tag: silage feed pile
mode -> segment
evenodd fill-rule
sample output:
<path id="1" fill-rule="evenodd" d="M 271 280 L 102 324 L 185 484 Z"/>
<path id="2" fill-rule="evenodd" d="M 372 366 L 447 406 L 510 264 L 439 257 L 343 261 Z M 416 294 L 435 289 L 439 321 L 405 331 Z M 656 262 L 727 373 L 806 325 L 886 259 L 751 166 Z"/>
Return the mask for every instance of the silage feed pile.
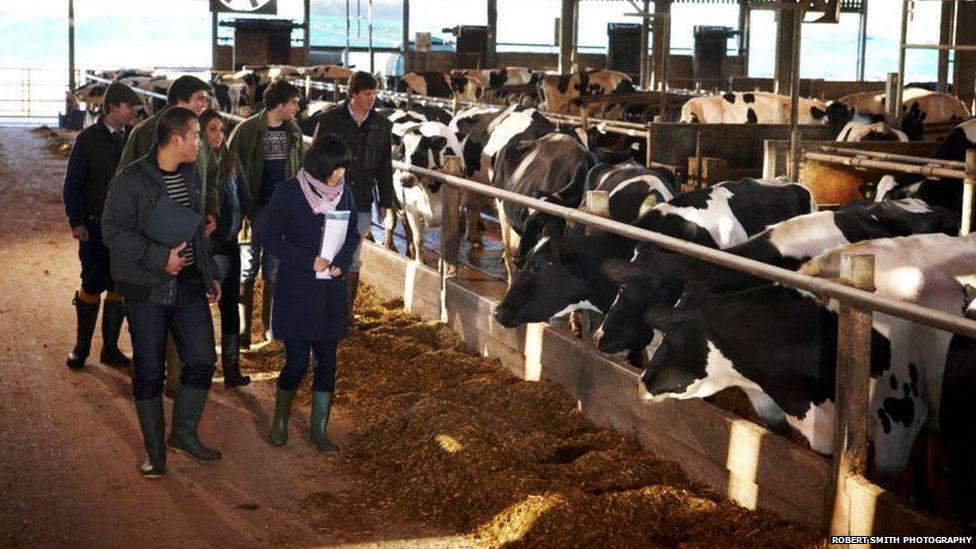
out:
<path id="1" fill-rule="evenodd" d="M 657 459 L 629 439 L 608 430 L 595 428 L 584 421 L 573 399 L 551 382 L 523 382 L 496 361 L 466 352 L 461 341 L 448 327 L 405 314 L 399 302 L 383 302 L 364 286 L 357 304 L 358 327 L 340 347 L 336 405 L 352 423 L 345 435 L 339 460 L 327 462 L 365 480 L 355 495 L 340 498 L 316 493 L 303 499 L 308 516 L 326 528 L 355 521 L 355 513 L 388 508 L 418 521 L 464 535 L 483 545 L 581 546 L 598 544 L 616 546 L 821 546 L 824 540 L 816 528 L 777 519 L 768 513 L 746 510 L 689 481 L 677 463 Z M 281 365 L 280 351 L 268 346 L 261 352 L 244 355 L 248 372 L 277 370 Z M 298 401 L 307 406 L 309 388 L 307 379 Z"/>

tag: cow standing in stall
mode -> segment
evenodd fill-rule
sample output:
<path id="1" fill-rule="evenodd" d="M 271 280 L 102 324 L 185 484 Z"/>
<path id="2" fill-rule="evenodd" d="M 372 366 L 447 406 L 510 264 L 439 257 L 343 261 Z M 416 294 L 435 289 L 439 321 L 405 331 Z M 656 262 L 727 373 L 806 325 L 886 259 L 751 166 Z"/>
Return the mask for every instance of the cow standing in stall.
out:
<path id="1" fill-rule="evenodd" d="M 541 110 L 556 113 L 579 114 L 584 99 L 595 96 L 601 96 L 634 91 L 633 83 L 629 76 L 621 72 L 605 70 L 598 71 L 585 71 L 562 75 L 545 75 L 539 84 L 539 94 L 542 99 Z"/>
<path id="2" fill-rule="evenodd" d="M 688 287 L 675 307 L 655 309 L 644 317 L 649 327 L 663 331 L 664 336 L 641 380 L 650 398 L 704 398 L 728 387 L 741 387 L 759 407 L 767 403 L 782 411 L 785 422 L 801 433 L 818 453 L 834 453 L 834 400 L 838 329 L 837 302 L 821 303 L 813 295 L 774 284 L 731 294 L 717 295 L 696 284 Z M 954 410 L 939 410 L 951 334 L 875 311 L 872 323 L 869 435 L 874 447 L 874 473 L 887 478 L 905 470 L 913 441 L 926 423 L 939 424 L 940 414 Z M 976 261 L 976 242 L 972 237 L 956 238 L 938 234 L 862 242 L 834 250 L 816 258 L 800 269 L 828 277 L 839 275 L 839 261 L 843 253 L 871 254 L 875 257 L 875 294 L 960 316 L 967 307 L 965 286 L 972 283 Z M 966 462 L 950 461 L 950 470 L 964 470 L 972 478 L 973 459 Z M 970 401 L 973 387 L 957 387 Z M 969 417 L 950 420 L 971 422 Z M 964 354 L 955 359 L 973 358 Z"/>
<path id="3" fill-rule="evenodd" d="M 682 107 L 679 122 L 688 123 L 733 124 L 751 123 L 774 124 L 789 124 L 791 115 L 791 97 L 765 92 L 729 92 L 719 95 L 707 96 L 690 99 Z M 798 107 L 798 124 L 817 125 L 826 123 L 827 105 L 818 99 L 801 98 Z"/>

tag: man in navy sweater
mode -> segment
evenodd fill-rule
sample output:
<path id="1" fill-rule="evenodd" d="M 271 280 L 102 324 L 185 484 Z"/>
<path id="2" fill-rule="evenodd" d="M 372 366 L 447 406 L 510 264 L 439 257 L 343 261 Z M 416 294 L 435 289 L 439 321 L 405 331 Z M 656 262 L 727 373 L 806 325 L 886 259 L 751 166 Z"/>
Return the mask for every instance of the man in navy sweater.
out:
<path id="1" fill-rule="evenodd" d="M 103 242 L 100 220 L 110 181 L 115 173 L 138 106 L 143 103 L 139 96 L 126 85 L 117 82 L 111 84 L 106 91 L 103 103 L 103 113 L 96 123 L 83 130 L 77 137 L 71 151 L 64 180 L 63 201 L 73 237 L 79 241 L 79 257 L 81 264 L 81 287 L 76 293 L 73 301 L 77 315 L 76 342 L 66 362 L 70 369 L 82 369 L 88 357 L 102 293 L 106 293 L 102 313 L 102 347 L 99 362 L 118 367 L 128 367 L 132 362 L 118 349 L 118 341 L 124 316 L 122 297 L 115 292 L 109 265 L 109 253 Z"/>

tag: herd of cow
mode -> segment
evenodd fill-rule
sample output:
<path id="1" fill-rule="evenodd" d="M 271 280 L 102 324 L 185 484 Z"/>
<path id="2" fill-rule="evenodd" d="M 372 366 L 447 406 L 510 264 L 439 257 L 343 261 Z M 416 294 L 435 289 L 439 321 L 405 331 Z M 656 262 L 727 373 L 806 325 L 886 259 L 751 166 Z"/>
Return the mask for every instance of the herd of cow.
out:
<path id="1" fill-rule="evenodd" d="M 842 251 L 875 254 L 877 294 L 955 314 L 976 316 L 976 237 L 959 237 L 961 182 L 901 181 L 871 202 L 850 203 L 838 211 L 819 211 L 810 191 L 800 183 L 745 179 L 679 194 L 672 173 L 631 162 L 616 164 L 597 163 L 586 147 L 587 136 L 554 125 L 534 109 L 514 105 L 507 108 L 473 108 L 439 120 L 401 109 L 388 114 L 395 123 L 395 158 L 418 168 L 440 169 L 447 154 L 460 157 L 464 176 L 496 187 L 572 207 L 579 207 L 588 189 L 609 192 L 609 214 L 613 220 L 785 268 L 825 277 L 837 277 Z M 818 297 L 609 233 L 567 226 L 560 218 L 501 201 L 497 205 L 510 287 L 495 311 L 496 321 L 510 328 L 587 309 L 606 315 L 596 335 L 601 352 L 626 352 L 629 360 L 645 369 L 642 379 L 649 398 L 704 398 L 730 386 L 743 389 L 759 415 L 773 430 L 796 429 L 818 453 L 833 451 L 833 402 L 837 336 L 837 304 L 821 302 Z M 951 460 L 952 482 L 962 512 L 971 519 L 968 496 L 976 492 L 976 429 L 969 420 L 976 408 L 969 396 L 976 387 L 976 364 L 972 341 L 883 314 L 873 315 L 871 410 L 875 475 L 894 475 L 905 469 L 912 443 L 925 426 L 941 431 Z M 424 229 L 442 222 L 440 183 L 400 170 L 394 184 L 411 232 L 414 257 L 420 258 Z M 960 160 L 976 143 L 976 120 L 961 124 L 939 148 L 936 157 Z M 476 196 L 466 196 L 465 203 L 478 208 Z M 468 216 L 469 234 L 477 226 Z"/>
<path id="2" fill-rule="evenodd" d="M 809 189 L 794 181 L 742 179 L 680 194 L 672 173 L 630 161 L 601 163 L 591 150 L 599 132 L 553 123 L 542 110 L 518 100 L 507 106 L 477 106 L 454 113 L 433 105 L 381 105 L 379 111 L 393 122 L 394 159 L 418 168 L 441 169 L 447 156 L 458 157 L 464 178 L 568 207 L 580 207 L 587 190 L 606 190 L 612 220 L 814 276 L 836 277 L 843 252 L 874 254 L 877 294 L 976 319 L 976 236 L 959 237 L 962 181 L 933 181 L 911 176 L 890 177 L 874 201 L 853 202 L 836 211 L 820 211 Z M 562 219 L 518 205 L 496 201 L 509 288 L 495 312 L 496 321 L 510 328 L 588 309 L 605 315 L 596 335 L 601 352 L 627 354 L 629 362 L 643 368 L 642 381 L 648 398 L 703 398 L 729 387 L 741 387 L 764 422 L 773 430 L 797 430 L 817 453 L 832 454 L 838 305 L 808 294 L 607 232 L 567 226 Z M 976 416 L 976 346 L 971 340 L 876 312 L 873 317 L 870 400 L 874 475 L 891 476 L 905 469 L 914 439 L 924 428 L 940 431 L 949 458 L 951 486 L 958 511 L 969 524 L 976 522 Z M 837 124 L 839 137 L 918 134 L 924 122 L 961 122 L 938 148 L 935 158 L 962 161 L 966 150 L 976 147 L 976 121 L 954 96 L 905 90 L 905 124 L 901 131 L 883 126 L 883 96 L 865 93 L 828 104 L 805 98 L 799 107 L 802 123 Z M 443 222 L 442 185 L 436 180 L 399 169 L 393 178 L 400 209 L 386 220 L 387 246 L 398 217 L 404 220 L 411 255 L 421 261 L 425 230 Z M 692 98 L 681 108 L 681 121 L 709 123 L 782 123 L 789 120 L 790 98 L 755 92 Z M 548 108 L 565 110 L 583 95 L 627 90 L 630 80 L 611 78 L 610 70 L 536 79 Z M 420 95 L 470 93 L 512 82 L 533 83 L 532 73 L 509 70 L 483 74 L 409 75 L 402 80 Z M 467 239 L 478 246 L 480 210 L 491 205 L 481 195 L 463 193 Z M 260 95 L 243 87 L 229 95 L 231 103 Z M 224 79 L 229 91 L 240 82 Z"/>

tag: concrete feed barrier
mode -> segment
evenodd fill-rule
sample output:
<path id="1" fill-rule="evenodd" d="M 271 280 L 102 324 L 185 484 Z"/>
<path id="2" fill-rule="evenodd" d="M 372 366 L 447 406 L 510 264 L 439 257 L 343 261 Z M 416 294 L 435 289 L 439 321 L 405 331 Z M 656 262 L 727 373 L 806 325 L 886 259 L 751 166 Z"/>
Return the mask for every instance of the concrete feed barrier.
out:
<path id="1" fill-rule="evenodd" d="M 701 400 L 651 402 L 641 397 L 638 371 L 609 359 L 588 342 L 575 339 L 563 327 L 535 324 L 506 330 L 494 320 L 493 311 L 504 290 L 503 285 L 480 272 L 462 268 L 460 275 L 449 279 L 442 296 L 439 272 L 434 269 L 420 265 L 370 242 L 363 243 L 361 279 L 385 298 L 403 298 L 405 309 L 425 319 L 442 319 L 462 337 L 471 351 L 496 358 L 523 379 L 552 381 L 576 398 L 582 414 L 593 423 L 636 438 L 640 444 L 658 456 L 681 464 L 691 478 L 746 507 L 767 509 L 784 518 L 819 525 L 825 524 L 831 461 L 757 425 Z M 914 508 L 903 499 L 868 482 L 854 488 L 852 505 L 860 510 L 851 529 L 860 535 L 955 534 L 957 528 Z"/>

